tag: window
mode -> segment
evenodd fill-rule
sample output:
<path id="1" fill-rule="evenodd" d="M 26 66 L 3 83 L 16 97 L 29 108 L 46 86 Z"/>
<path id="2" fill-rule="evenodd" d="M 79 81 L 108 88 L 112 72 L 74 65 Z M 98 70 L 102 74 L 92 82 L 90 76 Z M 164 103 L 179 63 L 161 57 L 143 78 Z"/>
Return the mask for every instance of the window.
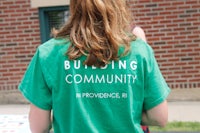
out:
<path id="1" fill-rule="evenodd" d="M 50 39 L 51 37 L 51 32 L 52 28 L 60 28 L 67 20 L 69 16 L 69 10 L 68 6 L 61 6 L 57 7 L 51 7 L 39 8 L 40 25 L 40 31 L 41 41 L 42 43 Z"/>

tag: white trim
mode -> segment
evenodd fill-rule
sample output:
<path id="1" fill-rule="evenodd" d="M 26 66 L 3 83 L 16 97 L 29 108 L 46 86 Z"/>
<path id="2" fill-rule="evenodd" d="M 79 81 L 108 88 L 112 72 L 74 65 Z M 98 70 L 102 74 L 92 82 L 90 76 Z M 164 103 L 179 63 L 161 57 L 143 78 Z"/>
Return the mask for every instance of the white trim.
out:
<path id="1" fill-rule="evenodd" d="M 31 7 L 35 8 L 42 7 L 59 6 L 64 6 L 69 5 L 70 1 L 71 0 L 31 0 Z"/>

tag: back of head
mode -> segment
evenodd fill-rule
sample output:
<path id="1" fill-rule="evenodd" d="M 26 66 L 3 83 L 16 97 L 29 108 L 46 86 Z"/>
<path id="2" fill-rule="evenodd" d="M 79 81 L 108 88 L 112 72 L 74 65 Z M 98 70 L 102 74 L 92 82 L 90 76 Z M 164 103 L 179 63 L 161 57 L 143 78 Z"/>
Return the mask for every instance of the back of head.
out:
<path id="1" fill-rule="evenodd" d="M 56 37 L 68 37 L 72 43 L 67 52 L 70 59 L 76 59 L 82 55 L 86 55 L 87 57 L 85 64 L 89 66 L 93 65 L 99 67 L 109 63 L 110 60 L 115 60 L 119 58 L 118 52 L 119 46 L 123 44 L 125 48 L 125 52 L 127 52 L 129 48 L 130 37 L 128 33 L 131 33 L 130 22 L 129 18 L 131 18 L 127 10 L 126 4 L 126 0 L 70 0 L 70 17 L 68 21 L 61 30 L 57 33 Z"/>

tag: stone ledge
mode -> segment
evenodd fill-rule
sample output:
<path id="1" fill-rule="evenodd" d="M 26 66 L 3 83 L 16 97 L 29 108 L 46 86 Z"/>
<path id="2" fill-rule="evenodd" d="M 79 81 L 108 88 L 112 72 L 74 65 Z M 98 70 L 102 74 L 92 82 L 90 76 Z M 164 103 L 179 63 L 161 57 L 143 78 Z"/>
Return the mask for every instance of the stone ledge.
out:
<path id="1" fill-rule="evenodd" d="M 195 88 L 191 89 L 172 89 L 172 90 L 167 100 L 170 102 L 179 101 L 200 101 L 200 88 Z M 0 104 L 25 104 L 29 103 L 18 90 L 0 90 Z"/>
<path id="2" fill-rule="evenodd" d="M 0 90 L 0 104 L 27 104 L 28 102 L 18 90 Z"/>
<path id="3" fill-rule="evenodd" d="M 200 101 L 200 88 L 192 88 L 190 89 L 172 89 L 172 90 L 168 98 L 169 103 L 170 102 L 177 101 Z"/>

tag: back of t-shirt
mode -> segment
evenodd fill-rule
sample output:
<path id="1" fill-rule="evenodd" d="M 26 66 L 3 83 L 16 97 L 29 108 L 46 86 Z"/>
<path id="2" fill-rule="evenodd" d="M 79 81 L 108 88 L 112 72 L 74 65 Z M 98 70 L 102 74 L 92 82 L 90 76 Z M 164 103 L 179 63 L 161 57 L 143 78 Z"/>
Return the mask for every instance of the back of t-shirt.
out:
<path id="1" fill-rule="evenodd" d="M 48 110 L 53 109 L 53 121 L 55 133 L 77 133 L 81 132 L 86 133 L 120 133 L 124 132 L 129 133 L 138 133 L 143 132 L 140 126 L 142 111 L 150 109 L 164 101 L 169 93 L 169 89 L 162 76 L 159 69 L 152 50 L 150 46 L 141 40 L 137 39 L 131 43 L 131 50 L 126 56 L 122 57 L 117 61 L 112 61 L 107 65 L 101 68 L 91 67 L 84 65 L 85 55 L 75 60 L 69 60 L 65 53 L 70 43 L 69 41 L 65 41 L 61 39 L 52 39 L 39 47 L 29 66 L 29 67 L 21 84 L 20 89 L 31 102 L 40 108 Z M 31 96 L 27 91 L 32 92 Z M 123 51 L 123 47 L 119 51 Z M 36 74 L 33 74 L 33 70 Z"/>

